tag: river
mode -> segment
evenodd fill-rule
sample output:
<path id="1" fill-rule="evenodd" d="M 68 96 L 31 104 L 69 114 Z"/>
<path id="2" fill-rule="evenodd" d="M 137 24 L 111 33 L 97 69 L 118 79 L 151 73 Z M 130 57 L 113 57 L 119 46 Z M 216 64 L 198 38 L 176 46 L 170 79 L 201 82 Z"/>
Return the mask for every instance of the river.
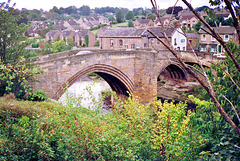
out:
<path id="1" fill-rule="evenodd" d="M 63 103 L 61 104 L 74 107 L 79 106 L 81 106 L 86 108 L 93 109 L 99 108 L 101 112 L 106 113 L 110 112 L 110 111 L 109 107 L 105 106 L 105 104 L 102 100 L 102 93 L 107 91 L 111 91 L 111 89 L 107 82 L 103 80 L 100 80 L 92 79 L 88 77 L 83 77 L 72 85 L 68 89 L 60 98 L 58 102 Z"/>

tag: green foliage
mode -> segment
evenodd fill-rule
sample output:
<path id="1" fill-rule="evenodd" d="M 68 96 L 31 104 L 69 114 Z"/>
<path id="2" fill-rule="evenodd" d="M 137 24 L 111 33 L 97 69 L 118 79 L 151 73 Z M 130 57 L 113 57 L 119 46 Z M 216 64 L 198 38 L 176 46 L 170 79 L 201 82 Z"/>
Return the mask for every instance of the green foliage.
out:
<path id="1" fill-rule="evenodd" d="M 134 27 L 133 21 L 131 20 L 129 20 L 128 23 L 128 27 Z"/>
<path id="2" fill-rule="evenodd" d="M 0 79 L 0 84 L 2 89 L 0 95 L 1 96 L 6 93 L 6 94 L 10 93 L 14 93 L 16 98 L 19 99 L 25 99 L 25 97 L 26 93 L 30 91 L 32 87 L 27 84 L 31 81 L 35 81 L 34 77 L 35 75 L 41 73 L 35 69 L 37 68 L 32 66 L 27 62 L 22 60 L 20 61 L 16 61 L 16 63 L 10 65 L 10 64 L 4 65 L 6 64 L 1 63 L 0 66 L 0 74 L 1 72 Z"/>
<path id="3" fill-rule="evenodd" d="M 74 106 L 70 101 L 65 107 L 49 102 L 34 102 L 10 100 L 8 95 L 0 99 L 0 140 L 1 144 L 0 151 L 0 160 L 85 160 L 168 160 L 181 159 L 190 160 L 198 156 L 199 144 L 206 142 L 196 133 L 194 128 L 190 129 L 189 119 L 191 115 L 185 115 L 185 105 L 180 104 L 176 105 L 169 103 L 162 104 L 156 100 L 147 104 L 141 104 L 139 99 L 131 97 L 124 101 L 115 98 L 114 107 L 111 113 L 106 114 L 100 113 L 98 109 L 94 110 L 89 110 L 78 105 Z"/>
<path id="4" fill-rule="evenodd" d="M 202 156 L 204 160 L 240 160 L 240 155 L 238 147 L 240 146 L 240 137 L 219 113 L 215 107 L 214 107 L 212 102 L 200 101 L 199 99 L 191 98 L 194 103 L 198 105 L 196 112 L 196 116 L 194 122 L 196 126 L 202 134 L 207 136 L 210 140 L 206 148 L 202 152 Z M 213 83 L 216 95 L 216 97 L 228 115 L 238 127 L 240 127 L 240 123 L 238 120 L 236 115 L 232 109 L 235 108 L 239 116 L 240 106 L 240 91 L 236 85 L 231 81 L 233 80 L 238 86 L 240 83 L 240 76 L 236 70 L 233 63 L 227 55 L 227 58 L 223 61 L 213 65 L 211 70 L 207 70 L 207 74 L 211 82 Z M 233 53 L 237 59 L 238 62 L 240 62 L 239 52 L 240 52 L 239 46 L 234 43 L 230 41 L 227 45 L 228 47 Z M 205 91 L 202 91 L 201 95 L 203 95 L 205 100 L 210 100 L 209 96 L 207 95 Z M 234 105 L 233 106 L 223 97 L 225 97 Z M 228 77 L 231 76 L 232 80 Z"/>
<path id="5" fill-rule="evenodd" d="M 236 161 L 240 159 L 240 156 L 239 149 L 234 146 L 239 146 L 240 140 L 239 136 L 236 134 L 232 127 L 227 123 L 226 122 L 221 115 L 214 106 L 214 104 L 210 102 L 206 101 L 202 101 L 190 95 L 190 99 L 196 104 L 197 104 L 196 113 L 191 119 L 191 123 L 195 129 L 201 133 L 201 135 L 208 139 L 207 143 L 200 145 L 202 146 L 202 150 L 200 153 L 200 158 L 198 159 L 205 160 L 236 160 Z"/>
<path id="6" fill-rule="evenodd" d="M 22 18 L 18 15 L 16 17 L 14 8 L 10 7 L 9 4 L 10 2 L 6 3 L 1 4 L 3 5 L 0 9 L 0 54 L 1 62 L 4 62 L 5 64 L 18 60 L 20 56 L 22 56 L 23 51 L 25 47 L 31 44 L 27 39 L 27 37 L 23 34 L 27 31 L 28 27 L 25 23 L 20 24 L 16 23 Z"/>
<path id="7" fill-rule="evenodd" d="M 122 23 L 124 20 L 124 14 L 122 10 L 118 9 L 116 12 L 116 20 L 118 23 Z"/>
<path id="8" fill-rule="evenodd" d="M 89 36 L 87 35 L 83 38 L 85 39 L 85 44 L 87 48 L 89 44 Z"/>
<path id="9" fill-rule="evenodd" d="M 62 40 L 59 40 L 52 43 L 52 53 L 63 52 L 61 51 L 71 50 L 74 45 L 73 39 L 69 37 L 67 37 L 66 42 Z M 49 51 L 49 47 L 48 49 L 49 46 L 47 46 L 46 51 Z"/>
<path id="10" fill-rule="evenodd" d="M 32 43 L 32 48 L 38 48 L 39 47 L 39 43 Z"/>
<path id="11" fill-rule="evenodd" d="M 33 93 L 30 93 L 28 97 L 28 100 L 35 101 L 45 101 L 49 98 L 48 97 L 45 92 L 40 90 L 41 91 L 37 91 Z"/>
<path id="12" fill-rule="evenodd" d="M 98 47 L 99 45 L 99 40 L 97 40 L 94 46 Z"/>
<path id="13" fill-rule="evenodd" d="M 125 18 L 128 20 L 133 20 L 134 16 L 134 13 L 132 11 L 128 11 L 126 14 Z"/>
<path id="14" fill-rule="evenodd" d="M 198 32 L 199 31 L 201 26 L 201 22 L 199 20 L 193 27 L 195 30 L 196 31 Z"/>

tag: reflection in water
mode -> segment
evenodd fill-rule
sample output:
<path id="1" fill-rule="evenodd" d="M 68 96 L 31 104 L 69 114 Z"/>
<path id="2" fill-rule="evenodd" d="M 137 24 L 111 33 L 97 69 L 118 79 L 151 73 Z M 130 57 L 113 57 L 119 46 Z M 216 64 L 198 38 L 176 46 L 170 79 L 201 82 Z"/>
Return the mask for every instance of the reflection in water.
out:
<path id="1" fill-rule="evenodd" d="M 101 99 L 102 93 L 104 91 L 111 91 L 111 89 L 107 82 L 106 82 L 102 80 L 93 80 L 87 77 L 83 77 L 85 78 L 82 78 L 71 86 L 68 89 L 60 98 L 58 102 L 60 102 L 64 105 L 71 106 L 75 107 L 80 106 L 91 109 L 100 108 L 103 110 L 100 110 L 106 113 L 110 111 L 109 108 L 105 107 L 104 106 Z"/>

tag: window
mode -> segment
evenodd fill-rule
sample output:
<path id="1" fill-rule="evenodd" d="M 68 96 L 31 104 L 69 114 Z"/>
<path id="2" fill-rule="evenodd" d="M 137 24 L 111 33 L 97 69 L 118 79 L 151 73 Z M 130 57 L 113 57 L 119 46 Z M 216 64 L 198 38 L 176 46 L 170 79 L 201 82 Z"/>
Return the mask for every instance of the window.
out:
<path id="1" fill-rule="evenodd" d="M 114 42 L 114 40 L 112 38 L 110 41 L 110 46 L 113 46 Z"/>
<path id="2" fill-rule="evenodd" d="M 185 39 L 181 39 L 181 43 L 184 43 L 185 41 Z"/>
<path id="3" fill-rule="evenodd" d="M 210 52 L 217 52 L 217 45 L 210 45 Z"/>
<path id="4" fill-rule="evenodd" d="M 202 36 L 201 34 L 201 39 L 202 41 L 206 41 L 206 35 L 204 33 Z"/>
<path id="5" fill-rule="evenodd" d="M 121 48 L 123 45 L 123 40 L 119 40 L 119 44 Z"/>
<path id="6" fill-rule="evenodd" d="M 192 22 L 195 22 L 195 20 L 192 20 Z"/>
<path id="7" fill-rule="evenodd" d="M 125 49 L 128 49 L 128 45 L 125 45 Z"/>
<path id="8" fill-rule="evenodd" d="M 176 38 L 174 38 L 174 45 L 177 45 Z"/>
<path id="9" fill-rule="evenodd" d="M 131 44 L 131 49 L 135 49 L 135 44 Z"/>
<path id="10" fill-rule="evenodd" d="M 211 41 L 215 41 L 216 40 L 212 35 L 211 37 Z"/>
<path id="11" fill-rule="evenodd" d="M 192 45 L 192 40 L 189 40 L 189 44 Z"/>
<path id="12" fill-rule="evenodd" d="M 224 35 L 224 41 L 228 41 L 229 39 L 229 35 Z"/>
<path id="13" fill-rule="evenodd" d="M 147 43 L 144 43 L 144 48 L 147 48 Z"/>
<path id="14" fill-rule="evenodd" d="M 206 45 L 204 44 L 202 45 L 200 45 L 200 51 L 206 51 Z"/>

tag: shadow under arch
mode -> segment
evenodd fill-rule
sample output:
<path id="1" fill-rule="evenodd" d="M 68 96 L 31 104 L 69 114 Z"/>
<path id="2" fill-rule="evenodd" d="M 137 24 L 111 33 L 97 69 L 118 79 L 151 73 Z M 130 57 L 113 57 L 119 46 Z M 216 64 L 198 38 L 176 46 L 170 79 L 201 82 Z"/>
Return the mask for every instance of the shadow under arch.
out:
<path id="1" fill-rule="evenodd" d="M 160 70 L 158 78 L 158 82 L 160 79 L 159 77 L 162 75 L 164 75 L 166 77 L 173 79 L 179 80 L 183 80 L 187 81 L 188 79 L 188 75 L 186 70 L 179 65 L 181 64 L 173 63 L 169 63 L 163 68 L 161 69 L 163 70 Z"/>
<path id="2" fill-rule="evenodd" d="M 115 92 L 120 95 L 124 95 L 128 97 L 130 93 L 133 93 L 133 90 L 134 86 L 132 82 L 123 72 L 116 68 L 108 65 L 100 64 L 94 64 L 96 65 L 89 66 L 79 71 L 65 81 L 65 83 L 60 86 L 57 90 L 53 96 L 53 99 L 57 100 L 63 95 L 67 88 L 68 87 L 69 87 L 72 85 L 82 77 L 88 75 L 86 74 L 94 73 L 98 74 L 100 76 L 109 84 L 113 91 L 117 91 Z"/>

